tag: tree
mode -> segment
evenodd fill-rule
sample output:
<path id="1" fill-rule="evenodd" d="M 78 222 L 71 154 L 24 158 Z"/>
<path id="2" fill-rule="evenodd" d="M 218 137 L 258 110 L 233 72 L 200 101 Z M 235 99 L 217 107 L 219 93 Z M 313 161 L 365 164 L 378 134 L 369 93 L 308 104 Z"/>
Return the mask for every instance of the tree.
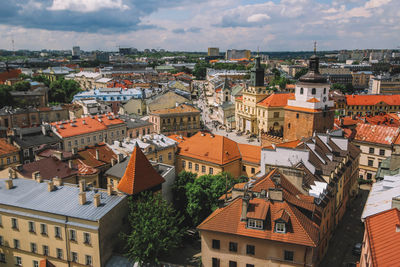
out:
<path id="1" fill-rule="evenodd" d="M 66 80 L 62 78 L 51 82 L 50 86 L 49 97 L 49 101 L 51 102 L 66 103 L 70 103 L 72 100 L 74 95 L 81 91 L 79 85 L 76 81 L 72 80 Z"/>
<path id="2" fill-rule="evenodd" d="M 17 91 L 26 91 L 30 90 L 31 86 L 30 82 L 28 81 L 22 81 L 18 82 L 13 85 L 13 89 Z"/>
<path id="3" fill-rule="evenodd" d="M 7 85 L 0 84 L 0 107 L 6 106 L 7 105 L 11 105 L 13 104 L 12 99 L 10 92 L 12 91 L 12 87 Z"/>
<path id="4" fill-rule="evenodd" d="M 297 80 L 302 76 L 306 74 L 308 71 L 308 69 L 306 68 L 304 68 L 302 69 L 296 73 L 294 78 Z"/>
<path id="5" fill-rule="evenodd" d="M 143 192 L 137 200 L 129 199 L 129 220 L 130 230 L 128 234 L 121 233 L 122 237 L 126 242 L 126 255 L 131 261 L 138 262 L 140 266 L 147 264 L 159 264 L 160 256 L 168 254 L 173 249 L 178 247 L 181 242 L 185 229 L 180 226 L 184 218 L 173 209 L 172 205 L 163 200 L 160 194 L 154 194 L 150 192 Z"/>
<path id="6" fill-rule="evenodd" d="M 173 197 L 173 201 L 175 209 L 179 212 L 185 216 L 185 222 L 186 224 L 190 224 L 190 219 L 186 211 L 187 202 L 186 189 L 186 185 L 194 182 L 197 176 L 196 174 L 189 172 L 185 171 L 181 171 L 178 175 L 174 182 L 173 186 L 172 187 Z"/>
<path id="7" fill-rule="evenodd" d="M 46 76 L 42 75 L 37 75 L 39 76 L 34 76 L 32 79 L 35 81 L 43 83 L 48 87 L 50 87 L 50 81 Z"/>
<path id="8" fill-rule="evenodd" d="M 196 79 L 201 80 L 205 79 L 207 72 L 206 74 L 206 69 L 212 66 L 210 64 L 203 61 L 202 62 L 198 62 L 195 66 L 193 71 L 193 75 L 195 75 Z"/>

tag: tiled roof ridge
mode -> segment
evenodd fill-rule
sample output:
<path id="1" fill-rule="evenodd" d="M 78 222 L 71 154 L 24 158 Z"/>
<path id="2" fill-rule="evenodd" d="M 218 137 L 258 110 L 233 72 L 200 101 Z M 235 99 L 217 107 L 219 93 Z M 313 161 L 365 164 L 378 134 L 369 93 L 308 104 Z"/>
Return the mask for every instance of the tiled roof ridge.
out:
<path id="1" fill-rule="evenodd" d="M 241 197 L 237 197 L 226 206 L 219 208 L 209 215 L 201 224 L 197 226 L 199 228 L 214 219 L 218 216 L 222 214 L 227 211 L 229 207 L 230 209 L 235 203 L 236 205 L 238 201 L 242 202 L 242 198 Z"/>

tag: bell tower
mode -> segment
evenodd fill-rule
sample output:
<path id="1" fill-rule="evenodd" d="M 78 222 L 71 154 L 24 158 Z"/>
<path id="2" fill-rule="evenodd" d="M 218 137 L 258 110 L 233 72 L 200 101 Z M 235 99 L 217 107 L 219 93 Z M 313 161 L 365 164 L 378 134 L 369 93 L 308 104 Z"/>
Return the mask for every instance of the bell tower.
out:
<path id="1" fill-rule="evenodd" d="M 295 87 L 295 95 L 293 99 L 289 99 L 285 111 L 284 140 L 289 141 L 296 140 L 300 140 L 303 138 L 312 136 L 314 132 L 321 133 L 325 133 L 327 130 L 332 129 L 334 120 L 334 102 L 329 99 L 329 95 L 330 85 L 325 77 L 320 74 L 319 69 L 319 59 L 316 53 L 316 45 L 314 42 L 314 55 L 311 56 L 309 60 L 309 69 L 307 73 L 300 78 Z"/>

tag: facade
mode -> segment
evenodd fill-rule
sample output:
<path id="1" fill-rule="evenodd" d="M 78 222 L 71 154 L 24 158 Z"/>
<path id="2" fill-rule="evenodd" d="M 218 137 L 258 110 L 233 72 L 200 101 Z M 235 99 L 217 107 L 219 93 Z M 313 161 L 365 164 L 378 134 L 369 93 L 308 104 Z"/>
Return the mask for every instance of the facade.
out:
<path id="1" fill-rule="evenodd" d="M 1 169 L 9 167 L 14 166 L 20 163 L 20 152 L 19 148 L 13 145 L 11 139 L 0 138 L 0 157 Z"/>
<path id="2" fill-rule="evenodd" d="M 366 71 L 360 71 L 356 72 L 353 72 L 351 73 L 352 77 L 352 85 L 356 88 L 368 88 L 369 86 L 370 79 L 372 75 L 372 72 Z"/>
<path id="3" fill-rule="evenodd" d="M 123 219 L 127 214 L 127 200 L 125 196 L 113 194 L 111 190 L 107 191 L 99 190 L 95 192 L 87 189 L 83 183 L 79 186 L 64 184 L 60 181 L 45 183 L 40 180 L 14 179 L 2 179 L 0 189 L 0 213 L 2 224 L 0 231 L 2 242 L 0 246 L 0 256 L 5 266 L 38 266 L 41 261 L 48 264 L 40 266 L 104 266 L 111 255 L 117 241 L 116 237 L 122 226 Z"/>
<path id="4" fill-rule="evenodd" d="M 344 105 L 344 113 L 349 116 L 356 115 L 364 116 L 369 115 L 378 115 L 382 113 L 387 113 L 400 112 L 400 94 L 395 95 L 346 95 L 346 101 Z"/>
<path id="5" fill-rule="evenodd" d="M 206 55 L 211 56 L 219 56 L 219 48 L 211 47 L 208 48 L 208 54 Z"/>
<path id="6" fill-rule="evenodd" d="M 81 106 L 83 111 L 81 115 L 95 115 L 107 113 L 112 112 L 112 108 L 108 105 L 101 101 L 93 99 L 81 99 L 73 102 L 73 103 Z"/>
<path id="7" fill-rule="evenodd" d="M 249 50 L 244 50 L 230 49 L 226 51 L 225 59 L 227 60 L 240 59 L 247 58 L 245 59 L 250 59 L 251 55 L 251 51 Z"/>
<path id="8" fill-rule="evenodd" d="M 158 94 L 148 99 L 146 99 L 146 105 L 145 103 L 147 115 L 148 114 L 154 111 L 164 109 L 171 109 L 181 104 L 189 102 L 187 98 L 182 96 L 171 90 L 167 90 L 160 94 Z"/>
<path id="9" fill-rule="evenodd" d="M 140 119 L 136 119 L 130 118 L 132 119 L 126 119 L 125 121 L 127 125 L 127 136 L 130 138 L 138 138 L 142 136 L 152 134 L 154 131 L 154 124 L 150 122 L 147 120 Z"/>
<path id="10" fill-rule="evenodd" d="M 84 90 L 89 90 L 94 89 L 94 87 L 95 81 L 102 78 L 102 74 L 98 72 L 89 72 L 83 71 L 85 72 L 74 73 L 76 74 L 70 74 L 65 76 L 66 79 L 72 79 L 79 83 L 81 89 L 82 88 Z"/>
<path id="11" fill-rule="evenodd" d="M 385 95 L 400 94 L 400 77 L 387 77 L 377 76 L 371 78 L 370 89 L 370 93 L 372 94 L 381 95 Z"/>
<path id="12" fill-rule="evenodd" d="M 193 106 L 185 104 L 180 105 L 175 107 L 175 108 L 156 110 L 150 113 L 149 121 L 154 124 L 154 131 L 159 134 L 171 135 L 174 134 L 189 136 L 193 135 L 201 129 L 200 124 L 200 111 Z"/>
<path id="13" fill-rule="evenodd" d="M 312 136 L 314 132 L 324 133 L 333 127 L 334 115 L 334 102 L 328 99 L 330 86 L 327 82 L 326 78 L 319 73 L 319 58 L 314 54 L 309 61 L 309 69 L 308 73 L 301 77 L 296 84 L 294 99 L 289 99 L 286 107 L 285 108 L 285 122 L 283 134 L 283 137 L 285 141 L 299 140 L 304 137 L 308 137 Z"/>
<path id="14" fill-rule="evenodd" d="M 127 101 L 133 98 L 137 99 L 142 98 L 142 90 L 138 89 L 124 89 L 119 87 L 117 88 L 103 88 L 95 89 L 88 91 L 81 92 L 79 93 L 74 96 L 74 100 L 88 99 L 88 98 L 105 101 L 105 102 L 116 101 Z"/>
<path id="15" fill-rule="evenodd" d="M 55 122 L 50 124 L 51 129 L 55 135 L 59 137 L 62 141 L 62 146 L 65 151 L 72 151 L 73 147 L 79 149 L 102 142 L 110 143 L 117 140 L 122 141 L 126 136 L 126 123 L 117 117 L 110 113 L 108 114 L 83 117 L 68 121 L 63 121 Z"/>
<path id="16" fill-rule="evenodd" d="M 13 100 L 13 101 L 18 103 L 22 106 L 47 107 L 48 103 L 48 94 L 49 88 L 47 87 L 38 87 L 34 89 L 29 91 L 11 91 L 10 94 Z"/>
<path id="17" fill-rule="evenodd" d="M 142 99 L 130 99 L 124 105 L 120 107 L 119 114 L 124 115 L 136 114 L 137 115 L 145 115 L 146 113 L 146 102 Z"/>

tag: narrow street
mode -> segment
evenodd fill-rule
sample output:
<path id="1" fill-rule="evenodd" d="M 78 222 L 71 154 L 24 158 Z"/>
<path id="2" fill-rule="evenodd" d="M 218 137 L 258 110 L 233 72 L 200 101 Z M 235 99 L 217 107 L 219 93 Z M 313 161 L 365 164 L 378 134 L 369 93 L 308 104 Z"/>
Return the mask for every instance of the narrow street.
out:
<path id="1" fill-rule="evenodd" d="M 341 221 L 336 229 L 332 238 L 330 241 L 328 251 L 319 266 L 328 267 L 339 267 L 356 266 L 350 264 L 359 261 L 359 256 L 353 255 L 352 250 L 356 243 L 362 243 L 364 231 L 364 226 L 361 220 L 361 215 L 369 193 L 368 189 L 360 189 L 358 197 L 352 201 Z"/>

